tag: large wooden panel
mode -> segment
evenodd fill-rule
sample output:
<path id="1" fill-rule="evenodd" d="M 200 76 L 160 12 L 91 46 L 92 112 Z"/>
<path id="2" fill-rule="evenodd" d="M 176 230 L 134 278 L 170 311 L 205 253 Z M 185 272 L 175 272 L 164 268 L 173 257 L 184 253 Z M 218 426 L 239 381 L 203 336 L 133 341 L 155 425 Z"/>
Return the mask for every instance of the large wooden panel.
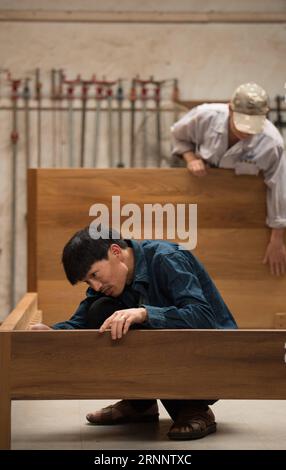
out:
<path id="1" fill-rule="evenodd" d="M 11 383 L 13 399 L 36 399 L 133 398 L 220 399 L 286 399 L 285 331 L 271 331 L 167 330 L 131 331 L 121 340 L 112 342 L 109 331 L 101 335 L 96 330 L 75 331 L 23 332 L 12 333 L 12 360 Z"/>
<path id="2" fill-rule="evenodd" d="M 111 210 L 112 196 L 119 195 L 121 199 L 121 205 L 128 203 L 137 204 L 142 209 L 144 203 L 155 204 L 189 204 L 194 203 L 198 205 L 198 244 L 194 252 L 201 260 L 217 284 L 234 313 L 240 327 L 272 328 L 274 324 L 274 316 L 276 312 L 285 312 L 284 292 L 286 292 L 286 278 L 278 279 L 271 276 L 267 267 L 261 263 L 269 236 L 269 230 L 265 225 L 266 210 L 265 195 L 266 190 L 262 178 L 251 176 L 237 176 L 230 170 L 212 169 L 206 178 L 194 178 L 184 169 L 90 169 L 52 170 L 44 169 L 29 171 L 29 290 L 39 292 L 39 307 L 43 310 L 45 322 L 51 323 L 68 318 L 82 297 L 83 289 L 79 287 L 73 288 L 66 282 L 60 260 L 63 247 L 75 231 L 89 224 L 93 218 L 89 216 L 90 207 L 96 203 L 103 203 Z"/>
<path id="3" fill-rule="evenodd" d="M 227 280 L 241 278 L 242 274 L 244 279 L 251 280 L 259 280 L 271 279 L 268 273 L 268 267 L 262 264 L 264 252 L 264 248 L 267 242 L 267 232 L 263 228 L 257 229 L 247 229 L 199 228 L 198 233 L 198 243 L 196 249 L 192 251 L 206 266 L 210 274 L 216 279 L 223 279 Z M 41 247 L 40 256 L 38 260 L 39 280 L 63 279 L 63 268 L 60 261 L 63 248 L 68 239 L 79 229 L 90 223 L 92 219 L 87 220 L 83 224 L 77 225 L 75 221 L 73 228 L 66 229 L 64 226 L 55 226 L 52 235 L 42 231 L 39 238 L 39 246 Z M 52 240 L 46 239 L 50 235 Z"/>

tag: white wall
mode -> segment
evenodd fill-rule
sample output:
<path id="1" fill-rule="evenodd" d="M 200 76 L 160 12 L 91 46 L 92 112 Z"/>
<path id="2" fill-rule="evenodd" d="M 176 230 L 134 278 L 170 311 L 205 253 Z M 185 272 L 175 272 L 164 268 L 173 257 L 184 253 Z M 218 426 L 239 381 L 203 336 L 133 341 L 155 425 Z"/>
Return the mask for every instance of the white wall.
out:
<path id="1" fill-rule="evenodd" d="M 0 48 L 1 66 L 10 69 L 16 75 L 23 75 L 38 66 L 48 74 L 51 68 L 64 68 L 71 77 L 80 71 L 84 77 L 96 72 L 113 78 L 122 76 L 129 79 L 137 73 L 143 76 L 152 74 L 159 78 L 178 77 L 183 98 L 227 98 L 237 84 L 249 80 L 256 80 L 267 89 L 271 96 L 283 91 L 285 75 L 286 29 L 284 24 L 245 24 L 193 24 L 189 25 L 181 24 L 176 25 L 166 24 L 117 24 L 87 24 L 73 23 L 69 24 L 33 23 L 0 23 Z"/>

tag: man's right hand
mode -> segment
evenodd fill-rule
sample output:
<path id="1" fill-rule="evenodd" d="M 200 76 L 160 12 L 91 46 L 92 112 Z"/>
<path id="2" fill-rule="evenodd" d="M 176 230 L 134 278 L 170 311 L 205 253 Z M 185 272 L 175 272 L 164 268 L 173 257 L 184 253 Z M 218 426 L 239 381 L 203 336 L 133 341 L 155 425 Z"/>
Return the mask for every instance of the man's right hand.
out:
<path id="1" fill-rule="evenodd" d="M 202 176 L 206 176 L 207 172 L 207 168 L 205 163 L 201 159 L 198 159 L 190 161 L 187 164 L 187 168 L 189 171 L 189 172 L 195 176 L 201 177 Z"/>
<path id="2" fill-rule="evenodd" d="M 30 326 L 30 330 L 51 330 L 53 329 L 48 326 L 48 325 L 41 323 L 37 323 L 35 324 Z"/>
<path id="3" fill-rule="evenodd" d="M 207 166 L 199 155 L 194 153 L 190 151 L 183 153 L 183 157 L 186 163 L 187 168 L 191 174 L 192 174 L 199 177 L 204 176 L 207 174 Z"/>

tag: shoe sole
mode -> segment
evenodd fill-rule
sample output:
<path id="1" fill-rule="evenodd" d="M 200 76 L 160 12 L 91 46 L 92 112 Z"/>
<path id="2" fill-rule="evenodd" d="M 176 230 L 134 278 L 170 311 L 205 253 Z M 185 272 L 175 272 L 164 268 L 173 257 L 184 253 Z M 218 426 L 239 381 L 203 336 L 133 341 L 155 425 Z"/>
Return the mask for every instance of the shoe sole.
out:
<path id="1" fill-rule="evenodd" d="M 167 437 L 168 436 L 170 440 L 190 440 L 199 439 L 204 437 L 212 433 L 215 433 L 217 429 L 216 423 L 214 423 L 206 428 L 204 431 L 191 432 L 185 433 L 187 432 L 181 433 L 175 433 L 171 432 L 167 433 Z"/>
<path id="2" fill-rule="evenodd" d="M 123 417 L 115 419 L 109 420 L 103 421 L 105 420 L 99 421 L 91 421 L 86 418 L 89 424 L 96 425 L 116 425 L 132 423 L 139 423 L 158 422 L 159 420 L 159 414 L 157 415 L 150 416 L 134 417 L 135 418 L 129 417 Z"/>

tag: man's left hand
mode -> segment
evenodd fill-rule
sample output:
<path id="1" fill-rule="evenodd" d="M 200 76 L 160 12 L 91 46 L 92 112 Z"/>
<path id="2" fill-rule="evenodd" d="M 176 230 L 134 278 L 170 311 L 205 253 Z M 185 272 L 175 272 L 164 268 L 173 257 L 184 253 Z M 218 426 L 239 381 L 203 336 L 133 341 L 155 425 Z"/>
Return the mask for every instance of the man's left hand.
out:
<path id="1" fill-rule="evenodd" d="M 105 321 L 100 327 L 99 332 L 101 333 L 109 329 L 111 330 L 111 335 L 112 339 L 119 339 L 128 332 L 131 325 L 135 323 L 143 323 L 147 318 L 147 310 L 143 307 L 138 308 L 132 308 L 123 310 L 119 310 L 115 312 L 109 317 Z"/>
<path id="2" fill-rule="evenodd" d="M 271 240 L 268 245 L 265 254 L 263 261 L 264 264 L 268 263 L 270 267 L 271 274 L 277 276 L 284 275 L 286 271 L 286 249 L 284 243 L 280 241 L 276 240 L 275 241 Z"/>

